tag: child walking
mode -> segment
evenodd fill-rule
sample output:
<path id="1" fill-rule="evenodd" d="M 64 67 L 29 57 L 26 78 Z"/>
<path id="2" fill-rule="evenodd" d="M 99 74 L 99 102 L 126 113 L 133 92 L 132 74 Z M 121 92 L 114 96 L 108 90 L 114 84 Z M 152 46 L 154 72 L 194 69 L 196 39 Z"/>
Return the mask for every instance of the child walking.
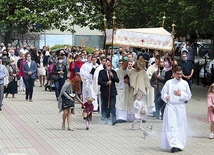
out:
<path id="1" fill-rule="evenodd" d="M 94 107 L 95 106 L 91 103 L 96 99 L 88 97 L 86 98 L 87 102 L 86 102 L 82 105 L 83 111 L 83 119 L 85 119 L 86 129 L 87 130 L 89 130 L 90 121 L 92 121 L 92 115 Z"/>
<path id="2" fill-rule="evenodd" d="M 208 120 L 210 123 L 210 132 L 211 132 L 209 136 L 210 139 L 213 139 L 214 137 L 214 83 L 212 83 L 208 90 L 207 103 L 208 101 Z"/>
<path id="3" fill-rule="evenodd" d="M 143 98 L 143 94 L 142 93 L 138 93 L 137 98 L 134 102 L 134 103 L 135 119 L 133 123 L 132 122 L 131 126 L 133 130 L 135 124 L 138 123 L 139 123 L 139 129 L 144 130 L 144 128 L 142 128 L 142 121 L 145 120 L 146 120 L 146 109 L 145 104 L 142 99 Z"/>

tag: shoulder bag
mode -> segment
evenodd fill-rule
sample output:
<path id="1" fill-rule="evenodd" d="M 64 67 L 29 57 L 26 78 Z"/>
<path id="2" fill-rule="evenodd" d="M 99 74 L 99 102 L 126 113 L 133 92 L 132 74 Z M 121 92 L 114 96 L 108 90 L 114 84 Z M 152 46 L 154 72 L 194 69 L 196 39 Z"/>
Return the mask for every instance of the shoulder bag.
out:
<path id="1" fill-rule="evenodd" d="M 33 74 L 29 77 L 34 80 L 35 78 L 36 80 L 36 73 Z"/>
<path id="2" fill-rule="evenodd" d="M 74 99 L 75 95 L 76 94 L 71 93 L 73 94 L 68 94 L 73 100 L 73 101 L 72 101 L 63 95 L 62 96 L 62 110 L 72 107 L 74 107 Z"/>
<path id="3" fill-rule="evenodd" d="M 57 74 L 52 74 L 51 76 L 51 80 L 52 80 L 56 81 L 59 77 Z"/>

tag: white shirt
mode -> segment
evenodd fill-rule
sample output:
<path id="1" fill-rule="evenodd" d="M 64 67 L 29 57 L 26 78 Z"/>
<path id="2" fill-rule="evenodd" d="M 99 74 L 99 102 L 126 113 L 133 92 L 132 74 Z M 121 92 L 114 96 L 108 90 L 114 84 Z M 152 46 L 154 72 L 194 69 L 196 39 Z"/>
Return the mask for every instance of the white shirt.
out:
<path id="1" fill-rule="evenodd" d="M 27 62 L 27 63 L 30 69 L 31 61 L 32 60 L 28 61 Z"/>

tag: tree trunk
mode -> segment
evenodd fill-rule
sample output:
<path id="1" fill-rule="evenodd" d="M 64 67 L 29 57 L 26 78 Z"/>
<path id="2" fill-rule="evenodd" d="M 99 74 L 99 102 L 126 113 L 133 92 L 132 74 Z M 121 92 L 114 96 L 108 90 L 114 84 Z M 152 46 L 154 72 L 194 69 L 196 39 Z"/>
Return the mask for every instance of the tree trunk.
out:
<path id="1" fill-rule="evenodd" d="M 4 42 L 4 43 L 7 48 L 8 43 L 11 43 L 11 38 L 12 30 L 9 29 L 6 33 L 5 31 Z"/>

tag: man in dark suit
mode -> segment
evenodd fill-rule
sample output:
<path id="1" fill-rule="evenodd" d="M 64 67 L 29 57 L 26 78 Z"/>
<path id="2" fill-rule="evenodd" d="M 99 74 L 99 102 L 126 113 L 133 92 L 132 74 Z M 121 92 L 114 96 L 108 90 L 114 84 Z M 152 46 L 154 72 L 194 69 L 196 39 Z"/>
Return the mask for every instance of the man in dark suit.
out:
<path id="1" fill-rule="evenodd" d="M 186 52 L 183 52 L 181 57 L 183 61 L 179 62 L 178 66 L 181 66 L 183 70 L 183 74 L 182 78 L 188 82 L 190 90 L 191 90 L 192 86 L 192 82 L 194 70 L 194 64 L 189 60 L 187 60 L 187 56 Z"/>
<path id="2" fill-rule="evenodd" d="M 152 77 L 150 81 L 151 86 L 155 89 L 155 101 L 156 119 L 159 119 L 160 113 L 160 109 L 161 111 L 161 118 L 162 120 L 163 116 L 165 105 L 164 101 L 161 98 L 161 91 L 165 83 L 165 76 L 164 63 L 162 60 L 159 65 L 158 71 L 154 72 L 152 75 Z"/>
<path id="3" fill-rule="evenodd" d="M 36 79 L 37 71 L 37 67 L 36 62 L 31 60 L 31 56 L 30 53 L 26 53 L 25 55 L 26 61 L 23 65 L 23 73 L 25 74 L 25 78 L 24 80 L 26 88 L 26 95 L 25 99 L 28 100 L 28 98 L 31 103 L 32 101 L 33 90 L 34 84 L 34 80 Z"/>
<path id="4" fill-rule="evenodd" d="M 111 113 L 112 123 L 112 125 L 115 125 L 116 121 L 116 107 L 115 109 L 117 91 L 116 89 L 115 82 L 119 83 L 119 79 L 115 71 L 111 69 L 111 63 L 108 59 L 104 66 L 104 69 L 99 72 L 98 80 L 98 84 L 102 87 L 100 87 L 102 102 L 102 108 L 101 106 L 103 113 L 104 118 L 105 116 L 105 124 L 108 124 L 108 119 L 110 116 Z M 110 100 L 110 101 L 107 100 L 111 99 Z M 110 86 L 110 91 L 109 89 Z M 109 97 L 110 94 L 110 99 Z"/>

